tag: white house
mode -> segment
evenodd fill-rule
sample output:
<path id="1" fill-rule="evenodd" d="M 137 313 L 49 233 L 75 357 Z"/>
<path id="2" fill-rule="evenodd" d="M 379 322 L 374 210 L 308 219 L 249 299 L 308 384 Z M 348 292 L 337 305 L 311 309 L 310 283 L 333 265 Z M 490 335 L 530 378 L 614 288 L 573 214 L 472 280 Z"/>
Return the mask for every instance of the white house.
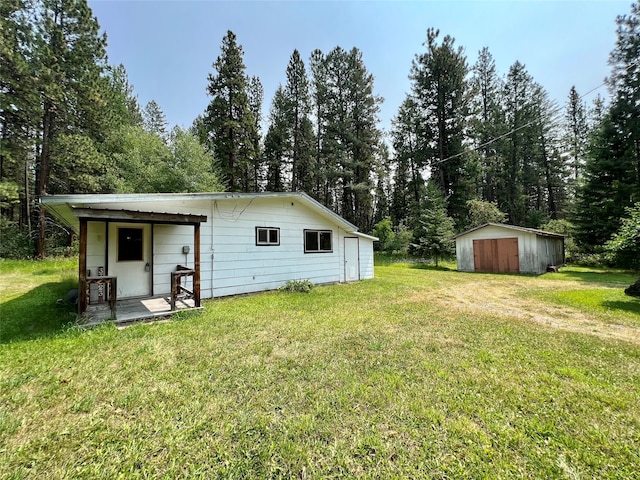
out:
<path id="1" fill-rule="evenodd" d="M 455 236 L 457 265 L 458 270 L 473 272 L 518 273 L 534 273 L 538 274 L 546 272 L 549 266 L 561 266 L 565 263 L 564 250 L 564 235 L 557 234 L 529 228 L 503 224 L 487 223 L 459 234 Z"/>
<path id="2" fill-rule="evenodd" d="M 355 226 L 304 193 L 198 193 L 194 194 L 148 194 L 60 195 L 43 197 L 40 202 L 52 215 L 79 233 L 80 246 L 79 287 L 79 312 L 85 312 L 89 304 L 109 300 L 113 311 L 122 299 L 170 297 L 173 310 L 177 296 L 187 291 L 198 307 L 201 299 L 276 289 L 290 280 L 307 279 L 316 284 L 357 281 L 374 277 L 373 244 L 376 238 L 359 232 Z"/>

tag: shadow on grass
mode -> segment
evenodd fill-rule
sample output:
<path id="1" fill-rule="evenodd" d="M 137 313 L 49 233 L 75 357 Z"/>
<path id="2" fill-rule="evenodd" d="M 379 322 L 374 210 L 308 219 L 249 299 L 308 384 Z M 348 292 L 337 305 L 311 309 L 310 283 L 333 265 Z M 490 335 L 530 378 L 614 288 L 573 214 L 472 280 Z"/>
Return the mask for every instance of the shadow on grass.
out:
<path id="1" fill-rule="evenodd" d="M 638 275 L 629 272 L 609 271 L 592 271 L 584 272 L 564 269 L 559 272 L 558 276 L 564 279 L 575 280 L 587 283 L 601 284 L 604 285 L 613 283 L 620 284 L 625 284 L 629 285 L 633 283 L 637 280 Z M 557 274 L 549 274 L 553 276 Z"/>
<path id="2" fill-rule="evenodd" d="M 41 285 L 18 297 L 0 305 L 0 344 L 34 339 L 53 335 L 61 331 L 64 326 L 75 320 L 75 307 L 67 303 L 57 304 L 57 298 L 66 299 L 66 295 L 69 290 L 77 287 L 77 282 L 71 278 L 60 282 L 54 282 Z"/>
<path id="3" fill-rule="evenodd" d="M 627 301 L 603 301 L 602 306 L 606 308 L 611 309 L 623 311 L 640 315 L 640 299 L 631 299 L 631 298 Z"/>
<path id="4" fill-rule="evenodd" d="M 410 268 L 427 270 L 438 271 L 456 271 L 457 269 L 446 266 L 440 265 L 437 266 L 434 264 L 420 262 L 416 262 L 416 263 L 411 264 Z"/>

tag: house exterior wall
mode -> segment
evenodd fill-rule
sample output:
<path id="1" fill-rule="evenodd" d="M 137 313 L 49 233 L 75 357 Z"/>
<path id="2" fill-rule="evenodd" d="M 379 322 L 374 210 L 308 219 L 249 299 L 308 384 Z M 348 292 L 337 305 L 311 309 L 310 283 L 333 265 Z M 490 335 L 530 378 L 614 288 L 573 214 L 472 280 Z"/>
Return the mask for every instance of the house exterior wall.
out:
<path id="1" fill-rule="evenodd" d="M 374 257 L 373 240 L 366 238 L 359 237 L 360 275 L 360 279 L 369 279 L 374 278 Z"/>
<path id="2" fill-rule="evenodd" d="M 98 271 L 99 267 L 105 267 L 105 276 L 106 274 L 106 260 L 105 255 L 106 249 L 105 245 L 106 237 L 106 224 L 103 222 L 88 222 L 87 227 L 87 263 L 86 267 L 91 276 L 98 276 Z M 90 301 L 95 303 L 98 299 L 98 287 L 94 285 L 90 291 Z"/>
<path id="3" fill-rule="evenodd" d="M 193 268 L 195 264 L 194 253 L 194 227 L 187 225 L 154 225 L 153 238 L 153 291 L 154 295 L 167 295 L 171 294 L 171 272 L 176 270 L 177 265 Z M 184 246 L 189 247 L 190 252 L 183 255 L 182 250 Z M 183 286 L 191 290 L 193 285 L 190 283 Z M 201 278 L 203 274 L 202 269 L 203 265 L 201 263 Z"/>
<path id="4" fill-rule="evenodd" d="M 505 238 L 518 238 L 518 251 L 521 273 L 544 273 L 549 265 L 564 265 L 564 239 L 560 237 L 552 237 L 505 227 L 491 225 L 487 226 L 460 236 L 456 238 L 456 254 L 458 270 L 474 272 L 474 263 L 473 240 Z"/>
<path id="5" fill-rule="evenodd" d="M 204 229 L 212 227 L 213 233 L 210 253 L 213 258 L 213 296 L 220 296 L 274 289 L 284 284 L 287 280 L 308 279 L 317 284 L 344 281 L 343 263 L 342 259 L 344 231 L 304 206 L 291 199 L 271 198 L 254 203 L 250 199 L 214 201 L 211 216 L 214 225 L 203 225 Z M 332 231 L 332 252 L 320 253 L 304 253 L 304 229 Z M 255 227 L 279 228 L 280 244 L 276 246 L 256 246 Z M 212 281 L 204 278 L 204 272 L 201 277 L 204 296 Z M 208 250 L 203 247 L 204 258 Z"/>
<path id="6" fill-rule="evenodd" d="M 278 288 L 289 280 L 308 279 L 316 284 L 344 282 L 344 236 L 352 236 L 334 222 L 293 198 L 280 197 L 264 198 L 250 198 L 173 200 L 155 199 L 149 203 L 122 202 L 101 204 L 101 208 L 207 215 L 207 222 L 200 225 L 200 238 L 201 298 L 208 298 L 254 292 Z M 171 294 L 170 274 L 178 264 L 194 267 L 194 227 L 187 225 L 166 225 L 158 224 L 153 226 L 153 295 Z M 332 252 L 304 253 L 304 229 L 332 231 Z M 104 240 L 100 243 L 99 236 L 100 228 L 105 229 L 103 222 L 89 222 L 88 250 L 92 259 L 88 264 L 98 264 L 104 257 Z M 373 240 L 359 236 L 360 279 L 373 278 Z M 276 246 L 256 246 L 256 227 L 279 228 L 280 244 Z M 189 246 L 190 252 L 186 255 L 182 253 L 183 246 Z M 110 248 L 115 248 L 115 239 L 110 239 Z"/>
<path id="7" fill-rule="evenodd" d="M 87 222 L 87 264 L 86 268 L 90 271 L 90 276 L 97 276 L 99 267 L 107 267 L 105 255 L 106 249 L 105 245 L 106 237 L 106 224 L 103 222 Z"/>

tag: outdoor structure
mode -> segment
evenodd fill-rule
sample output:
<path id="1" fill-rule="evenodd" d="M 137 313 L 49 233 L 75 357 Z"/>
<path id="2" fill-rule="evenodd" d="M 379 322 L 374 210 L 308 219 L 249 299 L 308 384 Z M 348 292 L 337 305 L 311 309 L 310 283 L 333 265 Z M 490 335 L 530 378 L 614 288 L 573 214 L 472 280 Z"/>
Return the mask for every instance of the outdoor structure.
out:
<path id="1" fill-rule="evenodd" d="M 199 193 L 195 194 L 129 194 L 61 195 L 42 197 L 41 204 L 57 219 L 79 234 L 79 312 L 84 318 L 110 317 L 120 321 L 163 315 L 181 308 L 199 308 L 201 299 L 276 289 L 290 280 L 308 279 L 316 284 L 357 281 L 374 277 L 373 243 L 377 238 L 358 232 L 355 226 L 304 193 Z"/>
<path id="2" fill-rule="evenodd" d="M 464 232 L 455 236 L 457 265 L 458 271 L 505 273 L 533 273 L 538 274 L 546 272 L 549 266 L 560 266 L 564 264 L 564 235 L 557 234 L 529 228 L 503 224 L 488 223 Z"/>

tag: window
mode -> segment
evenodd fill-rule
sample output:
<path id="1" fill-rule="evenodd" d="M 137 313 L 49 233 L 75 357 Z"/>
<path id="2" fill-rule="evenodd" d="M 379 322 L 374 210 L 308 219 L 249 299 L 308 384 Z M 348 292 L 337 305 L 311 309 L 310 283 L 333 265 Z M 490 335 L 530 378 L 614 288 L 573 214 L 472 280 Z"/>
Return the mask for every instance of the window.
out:
<path id="1" fill-rule="evenodd" d="M 118 261 L 143 261 L 143 228 L 118 228 L 118 253 L 117 251 Z"/>
<path id="2" fill-rule="evenodd" d="M 280 244 L 280 237 L 279 233 L 280 229 L 271 227 L 256 227 L 256 245 L 261 246 L 276 246 Z"/>
<path id="3" fill-rule="evenodd" d="M 332 252 L 332 231 L 328 230 L 304 230 L 304 249 L 305 253 Z"/>

